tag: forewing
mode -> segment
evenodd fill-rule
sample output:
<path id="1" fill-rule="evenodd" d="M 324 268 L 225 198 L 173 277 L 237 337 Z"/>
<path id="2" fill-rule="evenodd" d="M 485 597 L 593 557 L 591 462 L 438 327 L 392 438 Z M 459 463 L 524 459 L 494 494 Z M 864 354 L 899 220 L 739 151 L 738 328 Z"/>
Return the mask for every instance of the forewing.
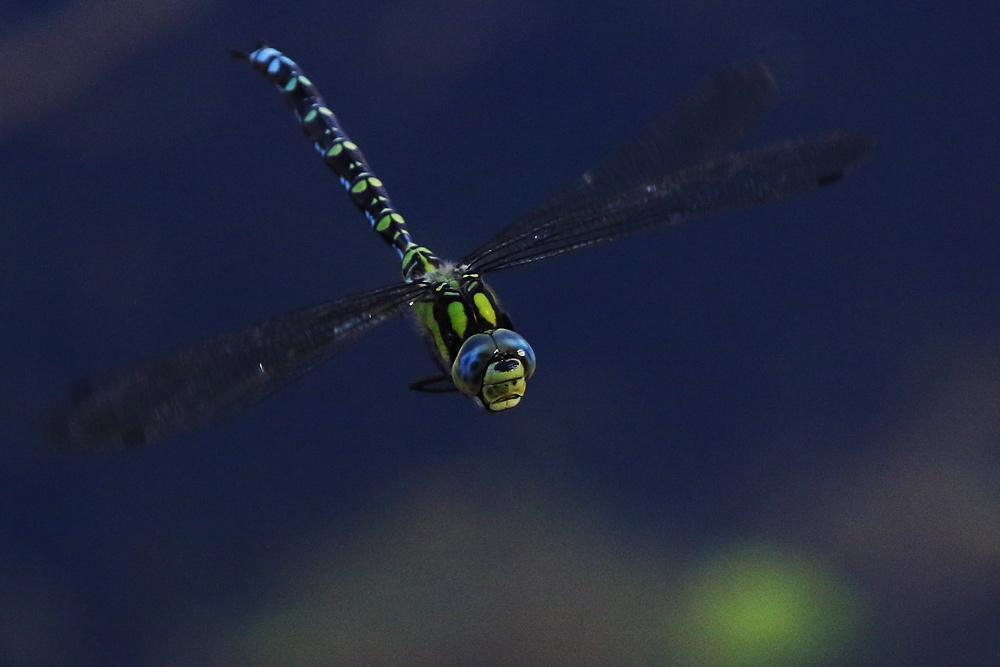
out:
<path id="1" fill-rule="evenodd" d="M 770 105 L 776 90 L 775 78 L 766 64 L 758 62 L 732 68 L 719 73 L 704 86 L 665 115 L 641 129 L 637 134 L 599 161 L 595 167 L 583 175 L 575 185 L 554 199 L 572 196 L 574 191 L 614 192 L 626 185 L 652 180 L 701 162 L 730 150 L 759 119 Z"/>
<path id="2" fill-rule="evenodd" d="M 646 183 L 718 155 L 740 140 L 768 107 L 775 93 L 775 80 L 765 63 L 752 63 L 719 73 L 702 88 L 670 112 L 640 130 L 637 134 L 603 158 L 596 166 L 521 220 L 505 229 L 464 259 L 464 263 L 475 265 L 483 258 L 535 226 L 549 221 L 556 212 L 579 208 L 583 203 L 596 201 L 639 183 Z"/>
<path id="3" fill-rule="evenodd" d="M 50 415 L 46 425 L 46 439 L 58 446 L 89 450 L 114 449 L 159 439 L 208 423 L 246 408 L 294 380 L 383 322 L 400 315 L 426 292 L 425 284 L 402 284 L 276 316 L 188 347 L 161 358 L 108 376 L 81 381 L 72 389 L 68 402 Z"/>
<path id="4" fill-rule="evenodd" d="M 872 147 L 870 140 L 861 134 L 841 132 L 780 142 L 750 151 L 726 155 L 669 175 L 630 184 L 610 193 L 602 190 L 577 191 L 574 195 L 542 207 L 509 227 L 491 241 L 463 260 L 476 271 L 497 271 L 612 240 L 634 233 L 679 222 L 693 217 L 729 211 L 769 201 L 781 199 L 836 181 L 868 155 Z"/>

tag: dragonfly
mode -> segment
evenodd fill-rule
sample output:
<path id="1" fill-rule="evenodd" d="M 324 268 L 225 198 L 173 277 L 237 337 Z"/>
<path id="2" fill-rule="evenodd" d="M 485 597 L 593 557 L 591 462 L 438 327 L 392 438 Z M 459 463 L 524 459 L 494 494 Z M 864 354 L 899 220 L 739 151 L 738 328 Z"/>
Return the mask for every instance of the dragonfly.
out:
<path id="1" fill-rule="evenodd" d="M 263 44 L 251 52 L 232 52 L 277 87 L 306 136 L 382 240 L 397 251 L 403 279 L 393 285 L 278 315 L 117 372 L 78 381 L 47 418 L 46 437 L 52 443 L 82 450 L 119 449 L 158 440 L 211 423 L 249 407 L 324 362 L 383 322 L 410 314 L 415 321 L 439 372 L 410 384 L 418 392 L 460 392 L 489 412 L 506 412 L 520 403 L 537 364 L 535 352 L 521 335 L 482 276 L 701 216 L 721 213 L 784 198 L 838 181 L 869 154 L 873 144 L 865 134 L 840 131 L 782 141 L 744 152 L 725 152 L 763 112 L 775 92 L 775 81 L 766 63 L 737 66 L 718 74 L 671 113 L 660 117 L 604 158 L 593 169 L 457 261 L 446 261 L 414 241 L 404 218 L 391 202 L 385 187 L 301 67 L 282 52 Z"/>

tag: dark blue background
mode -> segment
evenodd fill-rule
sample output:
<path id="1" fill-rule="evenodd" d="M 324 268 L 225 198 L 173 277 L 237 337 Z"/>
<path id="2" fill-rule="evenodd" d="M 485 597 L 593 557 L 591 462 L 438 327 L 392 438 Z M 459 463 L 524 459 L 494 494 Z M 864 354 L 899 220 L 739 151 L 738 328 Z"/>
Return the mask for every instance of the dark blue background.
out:
<path id="1" fill-rule="evenodd" d="M 516 535 L 512 570 L 534 571 L 518 558 L 539 545 L 517 528 L 536 519 L 552 544 L 547 562 L 559 574 L 603 549 L 625 579 L 663 567 L 666 591 L 689 568 L 737 544 L 765 544 L 824 564 L 864 602 L 864 628 L 832 662 L 905 665 L 984 664 L 997 655 L 1000 543 L 998 235 L 998 10 L 993 6 L 812 1 L 710 2 L 223 2 L 178 0 L 123 10 L 114 3 L 7 3 L 0 39 L 0 443 L 0 664 L 272 664 L 243 652 L 242 639 L 267 635 L 270 615 L 301 607 L 317 589 L 334 589 L 345 637 L 400 642 L 400 653 L 361 650 L 356 664 L 393 664 L 401 653 L 424 665 L 481 658 L 471 627 L 507 628 L 480 617 L 466 586 L 467 613 L 437 627 L 442 578 L 461 570 L 473 583 L 490 553 L 469 556 L 463 534 Z M 386 325 L 315 373 L 235 420 L 140 451 L 104 456 L 50 456 L 33 439 L 32 420 L 68 381 L 288 310 L 389 283 L 399 274 L 394 260 L 305 142 L 275 91 L 227 51 L 264 39 L 300 62 L 388 187 L 418 241 L 456 258 L 576 176 L 637 127 L 728 63 L 763 58 L 774 64 L 780 100 L 753 137 L 755 142 L 839 128 L 867 131 L 879 145 L 873 159 L 841 184 L 797 199 L 635 238 L 496 276 L 491 281 L 539 357 L 539 372 L 518 410 L 491 417 L 458 397 L 411 394 L 406 383 L 433 370 L 408 322 Z M 544 645 L 560 632 L 551 629 L 512 640 L 512 664 L 588 664 Z M 417 553 L 436 564 L 397 579 L 381 604 L 372 581 Z M 314 664 L 300 637 L 276 664 Z M 542 587 L 524 606 L 573 607 Z M 610 652 L 601 659 L 631 665 L 629 654 Z M 407 653 L 407 632 L 424 653 Z"/>

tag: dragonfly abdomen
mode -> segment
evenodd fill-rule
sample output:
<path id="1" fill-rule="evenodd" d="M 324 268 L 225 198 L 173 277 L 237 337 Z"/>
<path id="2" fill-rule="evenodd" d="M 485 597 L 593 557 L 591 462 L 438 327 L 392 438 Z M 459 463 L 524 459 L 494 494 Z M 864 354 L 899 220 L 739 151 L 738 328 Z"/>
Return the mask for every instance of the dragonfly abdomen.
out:
<path id="1" fill-rule="evenodd" d="M 396 211 L 381 180 L 376 176 L 359 148 L 346 134 L 315 86 L 295 62 L 277 50 L 269 47 L 261 47 L 249 54 L 236 54 L 244 57 L 272 83 L 278 87 L 287 103 L 294 112 L 301 128 L 323 158 L 324 162 L 339 178 L 353 202 L 364 214 L 377 233 L 389 244 L 395 248 L 402 262 L 403 277 L 408 281 L 417 280 L 427 272 L 441 267 L 442 263 L 430 250 L 414 242 L 406 226 L 403 216 Z"/>

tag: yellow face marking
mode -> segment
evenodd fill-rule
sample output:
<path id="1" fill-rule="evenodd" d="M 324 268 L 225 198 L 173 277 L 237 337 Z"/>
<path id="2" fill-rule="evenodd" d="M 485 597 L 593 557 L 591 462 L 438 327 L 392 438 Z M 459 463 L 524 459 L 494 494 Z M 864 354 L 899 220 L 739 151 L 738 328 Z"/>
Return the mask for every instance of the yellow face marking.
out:
<path id="1" fill-rule="evenodd" d="M 459 337 L 463 337 L 468 325 L 468 319 L 463 304 L 459 302 L 453 302 L 448 305 L 448 314 L 451 327 L 457 333 Z"/>
<path id="2" fill-rule="evenodd" d="M 473 302 L 480 314 L 490 325 L 495 326 L 496 324 L 496 314 L 487 296 L 481 292 L 479 292 L 473 295 Z"/>
<path id="3" fill-rule="evenodd" d="M 499 411 L 511 408 L 518 404 L 525 391 L 526 384 L 523 378 L 517 378 L 505 382 L 488 385 L 484 385 L 482 392 L 482 399 L 491 411 Z"/>
<path id="4" fill-rule="evenodd" d="M 484 377 L 484 383 L 488 385 L 499 384 L 508 382 L 522 378 L 524 375 L 524 370 L 523 365 L 519 364 L 512 369 L 504 371 L 500 371 L 495 368 L 495 365 L 491 365 L 488 369 Z"/>
<path id="5" fill-rule="evenodd" d="M 525 368 L 523 364 L 519 363 L 509 370 L 497 370 L 497 364 L 492 364 L 487 368 L 483 378 L 483 386 L 481 392 L 481 399 L 490 411 L 499 411 L 511 408 L 518 404 L 526 389 Z"/>

